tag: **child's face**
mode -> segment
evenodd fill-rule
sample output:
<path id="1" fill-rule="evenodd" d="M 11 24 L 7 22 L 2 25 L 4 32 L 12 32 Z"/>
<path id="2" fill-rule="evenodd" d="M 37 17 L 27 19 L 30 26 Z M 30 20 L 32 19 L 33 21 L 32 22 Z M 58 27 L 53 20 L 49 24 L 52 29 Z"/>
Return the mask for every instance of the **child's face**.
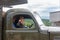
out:
<path id="1" fill-rule="evenodd" d="M 18 20 L 20 21 L 19 22 L 23 24 L 24 24 L 24 19 L 22 18 Z"/>

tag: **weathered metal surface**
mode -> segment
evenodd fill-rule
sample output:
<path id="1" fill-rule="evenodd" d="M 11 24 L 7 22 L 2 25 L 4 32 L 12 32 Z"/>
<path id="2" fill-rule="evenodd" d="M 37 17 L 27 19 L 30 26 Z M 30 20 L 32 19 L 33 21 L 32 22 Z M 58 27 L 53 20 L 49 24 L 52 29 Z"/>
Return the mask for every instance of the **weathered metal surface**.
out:
<path id="1" fill-rule="evenodd" d="M 39 40 L 40 36 L 39 38 L 39 33 L 34 33 L 28 32 L 29 33 L 22 32 L 24 33 L 17 33 L 19 32 L 15 33 L 17 32 L 13 33 L 9 32 L 11 33 L 6 33 L 6 40 Z"/>
<path id="2" fill-rule="evenodd" d="M 0 6 L 0 40 L 1 40 L 2 36 L 1 38 L 2 34 L 2 6 Z"/>
<path id="3" fill-rule="evenodd" d="M 40 33 L 40 39 L 38 40 L 49 40 L 49 34 L 44 34 Z"/>
<path id="4" fill-rule="evenodd" d="M 50 33 L 50 40 L 60 40 L 60 33 Z"/>
<path id="5" fill-rule="evenodd" d="M 6 33 L 6 40 L 18 40 L 16 39 L 21 40 L 49 40 L 49 39 L 48 35 L 46 35 L 34 32 L 34 33 L 29 32 L 27 33 L 24 32 L 22 33 L 23 32 L 19 33 L 18 32 L 16 33 L 17 32 L 13 33 L 9 32 L 11 33 Z"/>

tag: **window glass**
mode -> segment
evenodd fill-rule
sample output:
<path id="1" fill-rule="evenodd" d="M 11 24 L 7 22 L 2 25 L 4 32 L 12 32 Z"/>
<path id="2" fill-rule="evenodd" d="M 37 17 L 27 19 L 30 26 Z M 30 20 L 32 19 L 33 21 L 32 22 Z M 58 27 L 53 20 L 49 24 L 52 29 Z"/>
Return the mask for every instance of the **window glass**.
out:
<path id="1" fill-rule="evenodd" d="M 41 18 L 42 21 L 42 23 L 40 22 L 40 24 L 44 24 L 45 26 L 51 26 L 52 25 L 49 17 L 46 17 L 46 16 L 41 16 L 42 14 L 39 14 L 39 13 L 35 12 L 35 14 L 39 16 L 39 18 Z M 40 20 L 39 21 L 40 21 Z"/>
<path id="2" fill-rule="evenodd" d="M 15 15 L 13 18 L 13 28 L 26 28 L 31 29 L 35 28 L 35 24 L 32 18 L 30 17 L 32 16 L 26 15 Z"/>

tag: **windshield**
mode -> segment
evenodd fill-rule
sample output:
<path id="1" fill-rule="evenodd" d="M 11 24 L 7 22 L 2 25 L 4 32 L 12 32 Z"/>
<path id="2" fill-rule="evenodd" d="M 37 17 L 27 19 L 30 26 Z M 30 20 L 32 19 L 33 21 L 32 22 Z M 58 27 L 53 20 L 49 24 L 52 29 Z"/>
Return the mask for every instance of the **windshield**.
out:
<path id="1" fill-rule="evenodd" d="M 42 24 L 46 26 L 51 26 L 51 22 L 49 18 L 48 17 L 46 18 L 42 16 L 40 16 L 42 15 L 36 12 L 34 12 L 35 14 L 35 16 L 39 24 L 42 25 Z"/>
<path id="2" fill-rule="evenodd" d="M 51 22 L 49 18 L 48 20 L 47 17 L 45 17 L 41 16 L 41 19 L 46 26 L 51 26 Z M 45 18 L 46 18 L 46 19 L 45 20 Z"/>

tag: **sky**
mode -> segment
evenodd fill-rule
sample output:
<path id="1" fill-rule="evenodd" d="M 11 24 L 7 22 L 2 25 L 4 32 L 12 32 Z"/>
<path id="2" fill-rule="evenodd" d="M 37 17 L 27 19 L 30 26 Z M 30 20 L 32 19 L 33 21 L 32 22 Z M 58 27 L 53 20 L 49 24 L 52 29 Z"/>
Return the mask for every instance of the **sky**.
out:
<path id="1" fill-rule="evenodd" d="M 29 7 L 34 10 L 35 10 L 39 13 L 42 18 L 46 18 L 46 16 L 49 20 L 50 14 L 50 12 L 59 11 L 60 11 L 60 0 L 28 0 Z"/>

